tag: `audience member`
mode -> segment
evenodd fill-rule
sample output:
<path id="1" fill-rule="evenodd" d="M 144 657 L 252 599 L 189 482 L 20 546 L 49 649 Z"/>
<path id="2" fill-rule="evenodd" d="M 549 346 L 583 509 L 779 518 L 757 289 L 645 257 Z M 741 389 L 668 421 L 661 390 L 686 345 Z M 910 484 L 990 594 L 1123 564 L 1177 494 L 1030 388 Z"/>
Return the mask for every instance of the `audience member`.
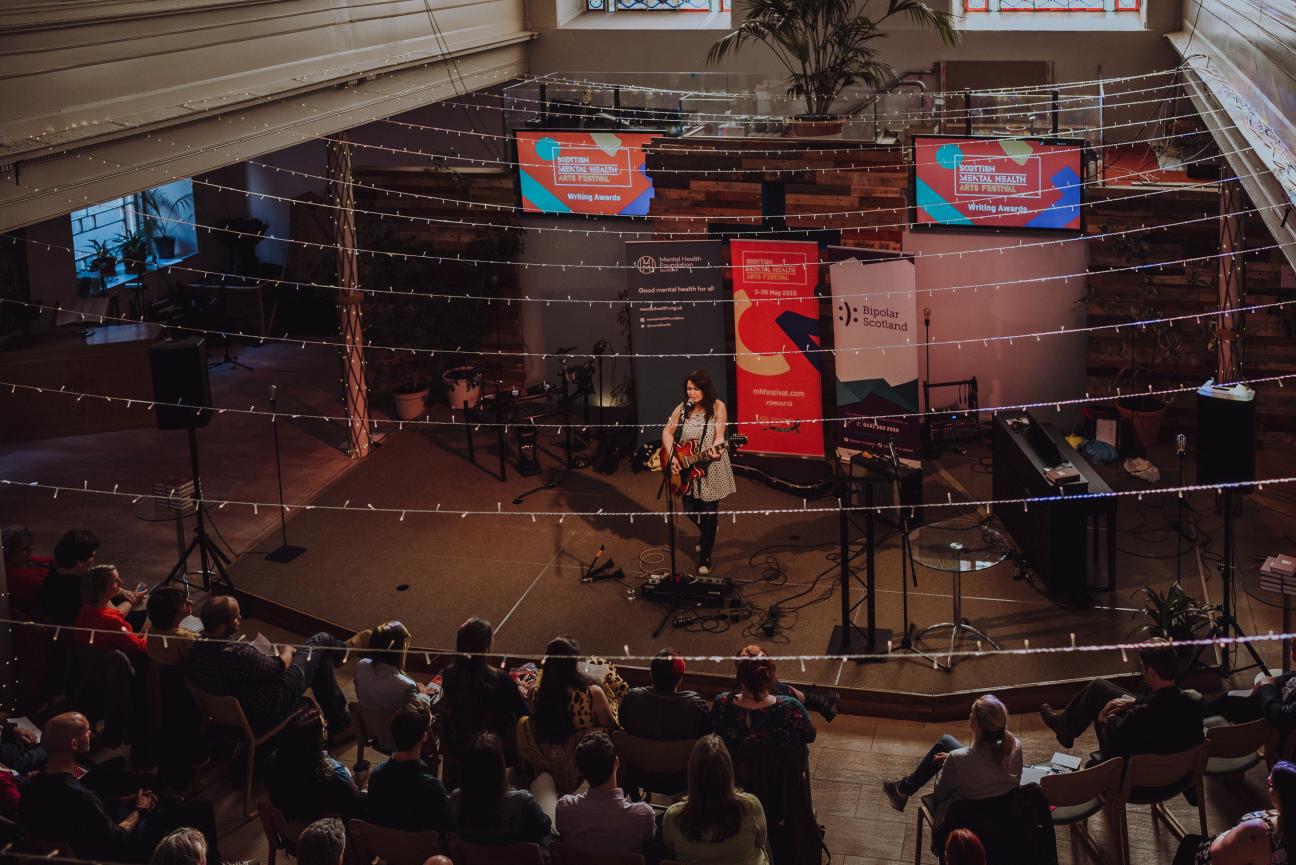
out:
<path id="1" fill-rule="evenodd" d="M 193 604 L 185 589 L 178 586 L 158 586 L 149 593 L 147 611 L 150 626 L 147 635 L 147 652 L 150 659 L 158 663 L 170 666 L 182 665 L 199 636 L 197 632 L 182 626 L 182 622 L 192 614 Z"/>
<path id="2" fill-rule="evenodd" d="M 769 865 L 771 860 L 764 809 L 756 796 L 735 789 L 733 766 L 728 749 L 720 737 L 713 734 L 702 737 L 695 745 L 689 760 L 687 798 L 667 808 L 662 823 L 662 838 L 668 857 L 685 865 L 720 862 L 726 865 Z"/>
<path id="3" fill-rule="evenodd" d="M 427 859 L 422 865 L 454 865 L 454 863 L 446 856 L 438 854 Z"/>
<path id="4" fill-rule="evenodd" d="M 1289 732 L 1296 728 L 1296 672 L 1273 676 L 1265 675 L 1257 676 L 1252 692 L 1246 695 L 1225 694 L 1204 704 L 1201 715 L 1208 717 L 1214 715 L 1222 716 L 1232 723 L 1245 723 L 1263 718 L 1282 732 L 1279 751 L 1283 752 Z M 1290 656 L 1296 663 L 1296 641 L 1292 641 Z"/>
<path id="5" fill-rule="evenodd" d="M 112 600 L 122 593 L 122 581 L 116 567 L 110 564 L 95 564 L 81 575 L 82 607 L 75 620 L 74 640 L 83 645 L 92 645 L 103 651 L 123 651 L 134 663 L 147 654 L 147 641 L 144 635 L 136 633 L 124 616 L 132 609 L 134 593 L 119 605 Z"/>
<path id="6" fill-rule="evenodd" d="M 987 861 L 985 849 L 976 834 L 970 830 L 965 828 L 953 829 L 946 840 L 944 855 L 944 865 L 986 865 Z"/>
<path id="7" fill-rule="evenodd" d="M 513 754 L 517 719 L 530 713 L 518 687 L 507 673 L 487 663 L 493 640 L 493 630 L 489 622 L 479 618 L 470 618 L 460 626 L 456 640 L 456 657 L 442 675 L 442 698 L 440 703 L 444 733 L 443 746 L 446 752 L 445 781 L 450 788 L 458 786 L 459 764 L 477 734 L 484 730 L 495 733 L 504 745 L 507 754 Z"/>
<path id="8" fill-rule="evenodd" d="M 694 739 L 711 732 L 712 728 L 708 704 L 696 691 L 679 689 L 686 669 L 685 659 L 674 648 L 664 648 L 659 651 L 650 663 L 651 687 L 638 687 L 630 689 L 621 702 L 619 716 L 622 727 L 633 736 L 654 741 L 673 741 Z"/>
<path id="9" fill-rule="evenodd" d="M 581 775 L 588 785 L 588 791 L 563 796 L 557 803 L 555 827 L 564 844 L 595 854 L 640 854 L 655 835 L 655 818 L 652 806 L 645 802 L 630 802 L 617 784 L 618 759 L 608 734 L 596 731 L 585 736 L 576 748 L 575 759 Z"/>
<path id="10" fill-rule="evenodd" d="M 546 656 L 532 700 L 536 739 L 543 743 L 563 743 L 576 732 L 596 727 L 615 728 L 617 723 L 613 704 L 603 687 L 578 670 L 579 646 L 573 638 L 565 635 L 552 639 L 546 647 Z"/>
<path id="11" fill-rule="evenodd" d="M 550 840 L 551 822 L 529 791 L 510 789 L 507 782 L 504 756 L 499 738 L 490 732 L 481 732 L 465 753 L 462 769 L 463 784 L 449 796 L 447 807 L 449 828 L 471 843 L 495 846 L 533 842 L 547 849 Z"/>
<path id="12" fill-rule="evenodd" d="M 48 760 L 47 751 L 38 743 L 38 738 L 33 732 L 20 728 L 11 721 L 0 721 L 0 763 L 21 775 L 44 768 Z"/>
<path id="13" fill-rule="evenodd" d="M 276 748 L 266 783 L 270 800 L 291 821 L 306 823 L 327 815 L 339 815 L 345 818 L 360 816 L 364 805 L 364 795 L 356 786 L 348 769 L 326 752 L 327 727 L 320 711 L 313 704 L 305 704 L 299 709 L 276 739 Z"/>
<path id="14" fill-rule="evenodd" d="M 343 822 L 334 816 L 317 820 L 305 828 L 297 841 L 296 850 L 297 865 L 339 865 L 343 862 L 347 844 L 347 837 Z"/>
<path id="15" fill-rule="evenodd" d="M 43 584 L 53 562 L 53 558 L 33 556 L 34 537 L 31 531 L 23 525 L 5 526 L 0 532 L 0 541 L 4 554 L 4 568 L 12 607 L 29 616 L 38 616 L 42 608 L 40 599 Z"/>
<path id="16" fill-rule="evenodd" d="M 1007 729 L 1008 713 L 1003 703 L 993 695 L 984 695 L 974 702 L 969 718 L 969 726 L 973 743 L 969 748 L 948 734 L 942 736 L 909 776 L 893 781 L 884 781 L 882 786 L 893 808 L 903 811 L 909 799 L 939 773 L 934 793 L 939 802 L 935 825 L 942 826 L 950 803 L 958 800 L 990 798 L 1004 794 L 1020 785 L 1024 757 L 1019 742 Z"/>
<path id="17" fill-rule="evenodd" d="M 422 758 L 431 734 L 431 716 L 426 702 L 411 699 L 396 711 L 391 722 L 391 738 L 396 749 L 388 760 L 374 770 L 368 784 L 367 810 L 371 821 L 380 825 L 404 831 L 435 830 L 444 832 L 446 820 L 446 790 L 433 767 Z"/>
<path id="18" fill-rule="evenodd" d="M 158 843 L 149 861 L 149 865 L 206 865 L 207 847 L 206 840 L 200 831 L 189 827 L 182 827 L 171 832 Z"/>
<path id="19" fill-rule="evenodd" d="M 1285 818 L 1296 813 L 1296 764 L 1286 761 L 1276 763 L 1267 780 L 1268 794 L 1272 809 L 1245 814 L 1237 825 L 1212 840 L 1203 840 L 1195 851 L 1182 849 L 1174 862 L 1191 862 L 1195 865 L 1285 865 L 1296 862 L 1296 832 L 1285 832 Z"/>
<path id="20" fill-rule="evenodd" d="M 328 633 L 318 633 L 307 640 L 309 651 L 295 652 L 293 646 L 284 646 L 277 656 L 265 655 L 255 645 L 233 640 L 241 624 L 239 604 L 233 596 L 215 595 L 207 600 L 201 611 L 204 633 L 191 649 L 186 662 L 187 675 L 195 686 L 216 696 L 230 695 L 237 698 L 253 730 L 259 733 L 273 727 L 297 708 L 306 690 L 310 689 L 335 735 L 348 730 L 350 726 L 345 697 L 338 686 L 334 670 L 345 658 L 345 644 Z"/>
<path id="21" fill-rule="evenodd" d="M 1088 683 L 1062 711 L 1055 711 L 1046 703 L 1040 707 L 1040 716 L 1064 748 L 1071 748 L 1075 740 L 1092 722 L 1103 757 L 1179 753 L 1202 742 L 1201 706 L 1181 691 L 1176 682 L 1180 662 L 1177 650 L 1169 644 L 1159 643 L 1140 649 L 1139 656 L 1143 679 L 1151 694 L 1137 698 L 1124 689 L 1108 680 L 1096 679 Z"/>
<path id="22" fill-rule="evenodd" d="M 411 636 L 407 628 L 399 621 L 389 621 L 374 629 L 368 640 L 368 651 L 357 664 L 354 681 L 358 704 L 374 712 L 389 715 L 413 697 L 430 704 L 430 700 L 425 687 L 421 686 L 403 671 L 404 658 Z"/>
<path id="23" fill-rule="evenodd" d="M 749 747 L 782 747 L 813 742 L 817 733 L 803 704 L 791 696 L 775 694 L 771 689 L 776 679 L 775 663 L 759 646 L 751 645 L 742 649 L 737 665 L 738 692 L 724 692 L 716 696 L 712 709 L 712 718 L 716 732 L 723 738 L 730 749 L 741 749 Z"/>
<path id="24" fill-rule="evenodd" d="M 71 626 L 75 621 L 82 607 L 81 575 L 95 564 L 101 541 L 93 532 L 83 529 L 72 529 L 61 536 L 54 549 L 54 565 L 44 579 L 40 598 L 42 610 L 47 621 L 60 625 Z"/>
<path id="25" fill-rule="evenodd" d="M 155 794 L 143 789 L 119 802 L 107 801 L 81 784 L 77 758 L 90 750 L 90 726 L 83 714 L 67 713 L 53 717 L 43 729 L 42 741 L 49 754 L 49 762 L 44 771 L 23 784 L 18 823 L 37 839 L 69 845 L 78 857 L 118 862 L 147 863 L 156 842 L 170 831 L 181 826 L 194 826 L 204 835 L 211 860 L 220 862 L 214 813 L 208 801 L 159 800 Z"/>

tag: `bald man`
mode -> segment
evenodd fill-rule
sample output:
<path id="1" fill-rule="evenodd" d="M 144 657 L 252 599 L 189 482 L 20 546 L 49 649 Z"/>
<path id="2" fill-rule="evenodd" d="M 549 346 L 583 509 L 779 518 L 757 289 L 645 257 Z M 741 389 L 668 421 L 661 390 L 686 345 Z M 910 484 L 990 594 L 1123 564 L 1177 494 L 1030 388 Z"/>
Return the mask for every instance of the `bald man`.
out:
<path id="1" fill-rule="evenodd" d="M 345 657 L 346 643 L 327 633 L 317 633 L 306 641 L 309 651 L 295 652 L 293 646 L 285 646 L 275 655 L 267 655 L 249 643 L 238 642 L 234 639 L 241 625 L 241 612 L 237 599 L 228 595 L 215 595 L 208 598 L 201 611 L 204 633 L 190 651 L 186 663 L 186 675 L 195 686 L 214 695 L 236 697 L 254 731 L 260 733 L 273 727 L 295 710 L 307 690 L 311 690 L 327 721 L 333 739 L 347 730 L 351 724 L 345 697 L 337 684 L 334 669 Z"/>
<path id="2" fill-rule="evenodd" d="M 213 807 L 206 801 L 159 800 L 153 792 L 142 789 L 120 800 L 104 800 L 83 785 L 78 777 L 84 771 L 76 762 L 90 751 L 91 728 L 84 714 L 72 712 L 53 717 L 42 731 L 42 742 L 49 756 L 47 767 L 22 787 L 18 824 L 37 839 L 69 845 L 78 857 L 129 863 L 146 863 L 157 841 L 175 827 L 192 826 L 205 834 L 212 861 L 219 862 Z"/>

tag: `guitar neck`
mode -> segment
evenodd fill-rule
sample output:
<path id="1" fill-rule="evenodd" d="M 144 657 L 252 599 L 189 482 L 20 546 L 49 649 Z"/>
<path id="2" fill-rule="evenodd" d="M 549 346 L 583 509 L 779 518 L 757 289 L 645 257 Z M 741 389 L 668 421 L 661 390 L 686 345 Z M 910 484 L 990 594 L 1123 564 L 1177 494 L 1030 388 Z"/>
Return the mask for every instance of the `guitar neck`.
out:
<path id="1" fill-rule="evenodd" d="M 682 462 L 682 468 L 686 469 L 692 467 L 702 460 L 703 457 L 709 450 L 722 451 L 727 448 L 727 442 L 723 442 L 719 445 L 716 445 L 704 450 L 699 450 L 699 452 L 690 457 L 686 457 Z"/>

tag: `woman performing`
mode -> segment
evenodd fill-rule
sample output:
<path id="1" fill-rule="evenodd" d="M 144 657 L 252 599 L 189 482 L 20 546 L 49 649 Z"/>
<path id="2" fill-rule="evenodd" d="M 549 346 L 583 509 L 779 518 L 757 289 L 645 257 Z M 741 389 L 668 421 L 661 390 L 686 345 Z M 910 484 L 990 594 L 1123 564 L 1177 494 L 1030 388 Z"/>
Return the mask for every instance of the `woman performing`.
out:
<path id="1" fill-rule="evenodd" d="M 682 423 L 680 446 L 691 443 L 694 453 L 704 455 L 696 467 L 702 470 L 701 475 L 690 480 L 683 496 L 684 509 L 689 518 L 700 528 L 701 536 L 696 548 L 699 574 L 706 575 L 712 572 L 711 558 L 717 531 L 719 501 L 736 491 L 732 469 L 727 452 L 719 447 L 724 443 L 727 424 L 727 409 L 720 399 L 707 372 L 699 369 L 690 373 L 685 383 L 685 401 L 675 408 L 662 434 L 663 453 L 672 453 L 675 446 L 676 429 Z M 672 458 L 672 471 L 679 471 L 680 459 Z"/>

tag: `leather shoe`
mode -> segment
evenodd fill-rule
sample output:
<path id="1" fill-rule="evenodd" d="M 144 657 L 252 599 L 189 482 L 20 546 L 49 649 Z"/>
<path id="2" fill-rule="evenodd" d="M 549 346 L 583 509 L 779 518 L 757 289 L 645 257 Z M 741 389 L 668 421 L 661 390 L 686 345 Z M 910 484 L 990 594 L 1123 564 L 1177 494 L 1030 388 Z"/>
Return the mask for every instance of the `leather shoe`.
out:
<path id="1" fill-rule="evenodd" d="M 1039 710 L 1040 716 L 1045 725 L 1054 733 L 1059 743 L 1063 748 L 1070 749 L 1074 744 L 1074 737 L 1070 735 L 1065 723 L 1065 713 L 1054 711 L 1048 703 L 1042 703 Z"/>
<path id="2" fill-rule="evenodd" d="M 898 782 L 893 780 L 884 780 L 882 784 L 883 789 L 891 805 L 897 811 L 904 812 L 909 797 L 901 792 L 898 787 Z"/>

